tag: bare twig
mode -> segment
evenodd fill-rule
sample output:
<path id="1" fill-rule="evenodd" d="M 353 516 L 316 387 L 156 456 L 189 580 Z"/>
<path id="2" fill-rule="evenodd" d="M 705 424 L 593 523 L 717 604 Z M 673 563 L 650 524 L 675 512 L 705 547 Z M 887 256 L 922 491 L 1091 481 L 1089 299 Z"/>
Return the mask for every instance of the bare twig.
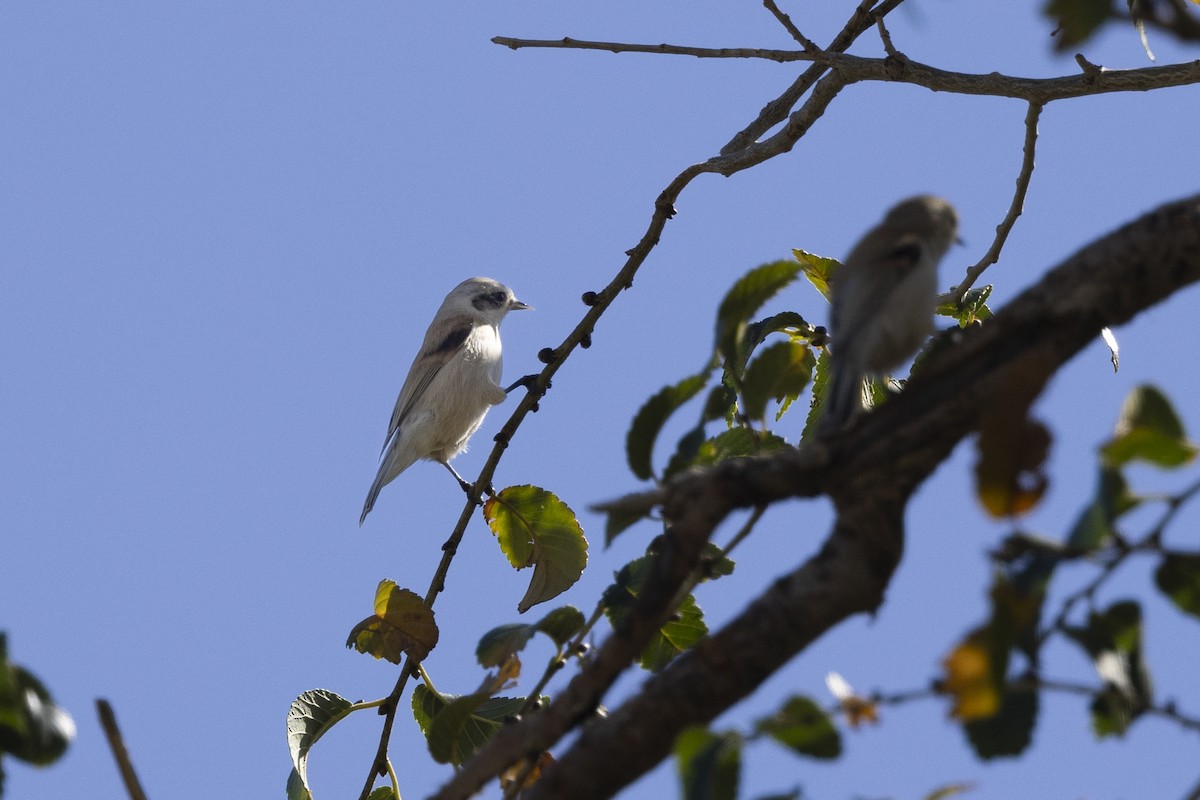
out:
<path id="1" fill-rule="evenodd" d="M 1016 182 L 1016 188 L 1008 212 L 996 229 L 996 235 L 990 248 L 978 263 L 969 268 L 963 281 L 950 292 L 946 300 L 956 304 L 961 302 L 966 293 L 989 266 L 998 262 L 1001 251 L 1016 220 L 1023 212 L 1024 202 L 1035 165 L 1035 151 L 1038 132 L 1038 123 L 1043 106 L 1035 101 L 1030 101 L 1026 116 L 1022 163 Z"/>
<path id="2" fill-rule="evenodd" d="M 789 16 L 778 8 L 774 0 L 763 0 L 764 6 L 768 9 L 795 40 L 801 44 L 805 51 L 812 52 L 818 52 L 819 48 L 800 31 L 794 24 Z"/>
<path id="3" fill-rule="evenodd" d="M 131 800 L 148 800 L 137 776 L 110 703 L 106 699 L 98 698 L 95 702 L 100 723 L 111 749 L 127 793 Z"/>

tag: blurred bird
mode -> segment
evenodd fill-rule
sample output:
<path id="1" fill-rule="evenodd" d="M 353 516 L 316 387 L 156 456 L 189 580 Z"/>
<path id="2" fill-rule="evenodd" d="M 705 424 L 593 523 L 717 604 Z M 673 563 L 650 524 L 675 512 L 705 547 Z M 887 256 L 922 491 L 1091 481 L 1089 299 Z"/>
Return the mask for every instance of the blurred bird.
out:
<path id="1" fill-rule="evenodd" d="M 468 440 L 481 424 L 489 408 L 505 400 L 507 391 L 499 385 L 502 369 L 502 352 L 499 325 L 509 311 L 530 309 L 508 287 L 490 278 L 476 277 L 463 281 L 447 295 L 427 331 L 421 349 L 411 366 L 393 411 L 379 469 L 362 508 L 360 526 L 372 509 L 382 488 L 419 459 L 435 460 L 447 468 L 466 490 L 470 486 L 448 462 L 466 449 Z"/>
<path id="2" fill-rule="evenodd" d="M 862 387 L 864 378 L 881 376 L 910 359 L 934 330 L 933 316 L 938 292 L 936 267 L 956 238 L 958 219 L 955 209 L 946 200 L 931 196 L 917 196 L 903 201 L 891 209 L 880 224 L 863 236 L 831 278 L 831 334 L 833 349 L 831 385 L 826 397 L 821 429 L 826 431 L 839 428 L 862 409 Z"/>

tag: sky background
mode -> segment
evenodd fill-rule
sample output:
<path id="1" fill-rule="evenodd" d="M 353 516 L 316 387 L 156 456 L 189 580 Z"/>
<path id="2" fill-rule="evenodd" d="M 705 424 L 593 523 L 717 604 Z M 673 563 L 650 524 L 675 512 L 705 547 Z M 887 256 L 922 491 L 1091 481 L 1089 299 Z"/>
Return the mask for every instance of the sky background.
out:
<path id="1" fill-rule="evenodd" d="M 356 524 L 396 394 L 431 316 L 448 289 L 472 274 L 500 278 L 537 310 L 505 321 L 506 378 L 536 371 L 538 349 L 559 344 L 585 310 L 578 296 L 605 285 L 645 230 L 656 194 L 686 165 L 708 158 L 790 82 L 802 65 L 497 47 L 492 35 L 788 48 L 794 44 L 759 2 L 615 0 L 603 3 L 59 2 L 0 3 L 0 619 L 12 659 L 33 669 L 77 721 L 79 736 L 61 763 L 42 771 L 6 759 L 8 798 L 123 797 L 92 707 L 97 696 L 111 700 L 151 798 L 282 797 L 289 768 L 284 716 L 297 694 L 320 686 L 354 700 L 385 696 L 398 669 L 342 647 L 385 576 L 423 594 L 463 498 L 441 467 L 420 463 L 388 487 L 362 529 Z M 624 431 L 645 398 L 704 363 L 718 302 L 737 275 L 798 248 L 839 258 L 900 197 L 934 191 L 958 205 L 965 242 L 941 266 L 945 288 L 984 253 L 1008 205 L 1020 162 L 1024 103 L 935 93 L 911 86 L 850 86 L 791 153 L 731 178 L 704 175 L 685 191 L 657 250 L 596 329 L 593 347 L 572 356 L 501 462 L 495 483 L 544 485 L 577 510 L 592 546 L 588 572 L 561 601 L 589 611 L 615 569 L 641 552 L 654 529 L 644 524 L 604 550 L 602 520 L 586 507 L 640 486 L 624 466 Z M 1045 697 L 1032 751 L 1018 761 L 978 762 L 940 699 L 885 709 L 882 725 L 845 735 L 846 755 L 832 765 L 802 760 L 764 742 L 747 749 L 743 797 L 802 786 L 808 798 L 919 798 L 945 783 L 974 782 L 971 798 L 1181 798 L 1196 784 L 1198 737 L 1162 720 L 1141 719 L 1124 740 L 1093 741 L 1083 699 Z M 997 308 L 1078 247 L 1162 202 L 1197 192 L 1200 87 L 1056 102 L 1044 110 L 1034 183 L 1001 262 L 987 274 Z M 744 726 L 793 692 L 829 701 L 822 678 L 834 669 L 863 691 L 925 687 L 954 641 L 984 618 L 988 551 L 1011 527 L 985 517 L 971 494 L 972 446 L 964 443 L 919 492 L 908 510 L 908 549 L 879 616 L 849 620 L 791 663 L 718 727 Z M 1096 454 L 1130 389 L 1151 380 L 1175 400 L 1189 430 L 1199 430 L 1195 287 L 1117 331 L 1123 359 L 1115 376 L 1098 341 L 1061 371 L 1036 409 L 1055 432 L 1049 497 L 1022 527 L 1062 537 L 1092 493 Z M 945 69 L 1042 77 L 1078 72 L 1070 55 L 1056 55 L 1037 3 L 911 1 L 888 18 L 895 45 L 914 59 Z M 482 521 L 473 521 L 436 609 L 442 640 L 427 663 L 441 691 L 470 692 L 480 681 L 473 646 L 488 628 L 512 621 L 529 575 L 512 573 Z M 827 502 L 781 504 L 738 551 L 736 575 L 705 586 L 697 597 L 713 628 L 820 544 L 830 522 Z M 1140 559 L 1110 582 L 1101 601 L 1138 596 L 1147 604 L 1146 650 L 1160 699 L 1178 695 L 1182 711 L 1200 715 L 1200 629 L 1148 590 L 1152 561 Z M 314 749 L 309 773 L 317 798 L 357 796 L 377 742 L 379 718 L 366 712 L 341 724 Z M 407 799 L 429 794 L 450 772 L 430 761 L 411 717 L 402 712 L 391 749 Z M 1113 27 L 1081 49 L 1109 69 L 1148 65 L 1134 32 Z M 809 38 L 828 43 L 853 3 L 782 4 Z M 1048 649 L 1047 674 L 1087 682 L 1095 679 L 1082 653 L 1061 643 Z M 512 405 L 495 408 L 457 469 L 473 478 Z M 823 320 L 824 303 L 808 285 L 794 284 L 771 306 Z M 668 763 L 628 791 L 630 797 L 673 797 L 676 777 Z M 1135 489 L 1175 490 L 1197 476 L 1133 469 Z M 1199 57 L 1151 31 L 1159 64 Z M 1194 511 L 1170 533 L 1173 546 L 1196 549 Z M 525 655 L 527 691 L 550 650 L 537 641 Z M 864 35 L 854 53 L 881 56 L 878 37 Z M 1064 571 L 1061 592 L 1091 575 L 1082 568 Z M 637 687 L 638 674 L 619 683 L 608 705 Z M 803 419 L 796 413 L 780 427 L 794 442 Z"/>

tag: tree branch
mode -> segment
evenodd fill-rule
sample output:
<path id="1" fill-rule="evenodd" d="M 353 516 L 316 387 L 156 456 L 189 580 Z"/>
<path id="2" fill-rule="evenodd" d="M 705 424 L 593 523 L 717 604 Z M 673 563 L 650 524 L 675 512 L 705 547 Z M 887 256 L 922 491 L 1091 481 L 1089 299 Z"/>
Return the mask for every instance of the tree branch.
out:
<path id="1" fill-rule="evenodd" d="M 903 393 L 827 440 L 758 457 L 734 460 L 675 479 L 666 487 L 662 508 L 669 525 L 648 591 L 627 624 L 616 631 L 548 709 L 502 731 L 435 796 L 439 798 L 466 798 L 509 763 L 548 748 L 569 728 L 587 721 L 579 738 L 530 791 L 530 797 L 607 798 L 667 756 L 677 733 L 688 725 L 709 721 L 747 695 L 763 679 L 838 622 L 878 606 L 901 553 L 903 509 L 909 495 L 975 427 L 979 413 L 1015 373 L 1044 380 L 1107 326 L 1118 325 L 1200 278 L 1200 196 L 1165 205 L 1077 252 L 983 325 L 965 331 L 961 342 L 928 359 Z M 606 719 L 590 719 L 591 712 L 614 678 L 663 620 L 662 604 L 692 567 L 711 531 L 733 509 L 829 493 L 839 511 L 836 524 L 817 556 L 779 579 L 725 627 L 677 659 Z"/>
<path id="2" fill-rule="evenodd" d="M 976 265 L 969 268 L 963 281 L 949 293 L 948 301 L 956 304 L 961 302 L 966 293 L 989 266 L 998 262 L 1000 253 L 1016 220 L 1023 212 L 1023 206 L 1035 164 L 1035 153 L 1038 123 L 1043 106 L 1035 101 L 1030 101 L 1025 121 L 1025 134 L 1022 164 L 1016 182 L 1016 189 L 1009 209 L 1005 217 L 997 227 L 996 236 L 990 248 Z"/>

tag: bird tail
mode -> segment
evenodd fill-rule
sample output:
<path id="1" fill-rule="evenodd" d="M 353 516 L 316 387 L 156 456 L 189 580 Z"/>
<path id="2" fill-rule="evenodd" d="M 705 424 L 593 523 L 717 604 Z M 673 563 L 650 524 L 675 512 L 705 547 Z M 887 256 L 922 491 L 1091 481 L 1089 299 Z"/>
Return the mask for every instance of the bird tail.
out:
<path id="1" fill-rule="evenodd" d="M 856 371 L 839 368 L 834 365 L 829 388 L 825 398 L 820 427 L 821 432 L 829 432 L 843 427 L 849 419 L 862 410 L 862 389 L 864 376 Z"/>
<path id="2" fill-rule="evenodd" d="M 385 454 L 364 503 L 359 523 L 361 527 L 366 517 L 373 508 L 381 490 L 396 477 L 415 462 L 417 458 L 408 449 L 403 447 L 403 440 L 398 438 L 392 441 L 392 447 Z"/>

